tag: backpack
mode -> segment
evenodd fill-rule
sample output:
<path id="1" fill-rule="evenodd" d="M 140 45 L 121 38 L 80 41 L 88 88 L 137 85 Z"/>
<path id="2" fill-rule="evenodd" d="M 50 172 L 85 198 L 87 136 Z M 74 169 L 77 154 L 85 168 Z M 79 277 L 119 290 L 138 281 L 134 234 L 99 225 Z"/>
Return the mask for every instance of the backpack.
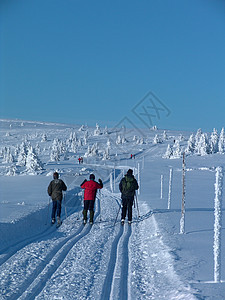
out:
<path id="1" fill-rule="evenodd" d="M 125 176 L 123 180 L 122 181 L 122 192 L 123 194 L 127 194 L 131 193 L 135 190 L 134 187 L 134 178 L 132 177 Z"/>

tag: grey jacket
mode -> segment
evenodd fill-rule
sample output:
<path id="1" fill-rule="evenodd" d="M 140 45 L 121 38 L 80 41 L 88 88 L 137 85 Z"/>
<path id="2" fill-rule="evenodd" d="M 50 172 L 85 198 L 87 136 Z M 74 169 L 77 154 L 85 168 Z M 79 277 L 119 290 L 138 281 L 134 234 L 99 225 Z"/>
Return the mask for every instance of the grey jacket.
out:
<path id="1" fill-rule="evenodd" d="M 53 201 L 57 201 L 57 200 L 61 201 L 63 197 L 62 191 L 66 191 L 67 189 L 67 187 L 64 182 L 60 179 L 55 179 L 51 181 L 48 187 L 48 193 L 51 197 Z"/>

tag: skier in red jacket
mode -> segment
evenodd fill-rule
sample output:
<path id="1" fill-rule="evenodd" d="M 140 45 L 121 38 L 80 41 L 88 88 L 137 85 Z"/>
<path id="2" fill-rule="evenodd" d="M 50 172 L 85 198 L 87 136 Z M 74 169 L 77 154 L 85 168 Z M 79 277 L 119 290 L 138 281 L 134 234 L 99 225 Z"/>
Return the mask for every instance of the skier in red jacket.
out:
<path id="1" fill-rule="evenodd" d="M 84 188 L 84 202 L 83 217 L 83 221 L 85 225 L 87 221 L 87 212 L 89 209 L 90 213 L 90 224 L 93 224 L 94 212 L 94 206 L 97 190 L 97 189 L 101 189 L 103 188 L 103 184 L 101 179 L 97 180 L 99 181 L 99 183 L 95 181 L 95 176 L 94 174 L 90 174 L 90 180 L 88 181 L 85 179 L 81 185 L 80 185 L 83 190 Z"/>

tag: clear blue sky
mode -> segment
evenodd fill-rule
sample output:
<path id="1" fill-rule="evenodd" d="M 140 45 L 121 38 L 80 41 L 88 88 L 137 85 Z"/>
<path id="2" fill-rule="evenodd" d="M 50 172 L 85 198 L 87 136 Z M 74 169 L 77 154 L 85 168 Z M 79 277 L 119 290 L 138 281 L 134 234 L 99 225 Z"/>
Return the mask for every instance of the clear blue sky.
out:
<path id="1" fill-rule="evenodd" d="M 210 131 L 215 127 L 219 129 L 225 125 L 225 0 L 115 0 L 111 1 L 75 0 L 0 0 L 0 117 L 42 121 L 48 121 L 70 123 L 86 123 L 92 126 L 97 121 L 102 125 L 113 126 L 126 117 L 136 125 L 145 127 L 144 116 L 151 115 L 151 121 L 160 128 L 194 130 L 200 128 Z M 148 99 L 141 101 L 150 90 L 156 97 L 152 103 L 161 109 L 154 111 Z"/>

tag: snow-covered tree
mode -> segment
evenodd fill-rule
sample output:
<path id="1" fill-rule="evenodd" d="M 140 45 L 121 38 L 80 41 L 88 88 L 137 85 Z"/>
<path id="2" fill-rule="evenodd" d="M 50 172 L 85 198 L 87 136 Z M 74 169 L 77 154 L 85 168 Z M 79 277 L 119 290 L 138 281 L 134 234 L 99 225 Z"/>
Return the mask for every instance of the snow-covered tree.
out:
<path id="1" fill-rule="evenodd" d="M 108 127 L 106 125 L 103 132 L 103 134 L 108 135 L 109 134 L 108 129 Z"/>
<path id="2" fill-rule="evenodd" d="M 8 146 L 8 148 L 6 148 L 5 154 L 4 152 L 3 162 L 8 163 L 13 163 L 14 162 L 14 158 L 11 152 L 11 150 Z"/>
<path id="3" fill-rule="evenodd" d="M 168 159 L 172 157 L 173 155 L 173 149 L 171 145 L 169 144 L 168 144 L 166 152 L 164 156 L 162 157 L 164 158 L 168 158 Z"/>
<path id="4" fill-rule="evenodd" d="M 56 161 L 56 162 L 60 160 L 60 154 L 58 150 L 56 149 L 54 150 L 53 148 L 50 154 L 50 161 Z"/>
<path id="5" fill-rule="evenodd" d="M 71 144 L 71 151 L 74 153 L 78 152 L 77 151 L 77 145 L 75 140 L 73 140 Z"/>
<path id="6" fill-rule="evenodd" d="M 208 154 L 210 153 L 210 149 L 208 139 L 208 137 L 206 133 L 202 133 L 198 143 L 197 142 L 196 149 L 196 154 L 203 156 Z"/>
<path id="7" fill-rule="evenodd" d="M 96 129 L 94 131 L 94 136 L 99 136 L 101 133 L 100 127 L 96 122 Z"/>
<path id="8" fill-rule="evenodd" d="M 163 134 L 163 139 L 164 141 L 168 139 L 166 131 L 164 131 Z"/>
<path id="9" fill-rule="evenodd" d="M 23 142 L 20 146 L 18 157 L 17 161 L 17 165 L 21 166 L 25 166 L 26 162 L 27 152 L 25 143 Z"/>
<path id="10" fill-rule="evenodd" d="M 225 135 L 224 128 L 222 128 L 222 131 L 221 129 L 218 145 L 218 150 L 220 154 L 224 154 L 225 152 Z"/>
<path id="11" fill-rule="evenodd" d="M 199 143 L 202 133 L 202 131 L 200 127 L 197 131 L 196 136 L 195 134 L 195 138 L 196 148 L 198 143 Z"/>
<path id="12" fill-rule="evenodd" d="M 110 153 L 109 148 L 108 146 L 104 152 L 102 160 L 109 160 L 110 158 Z"/>
<path id="13" fill-rule="evenodd" d="M 153 140 L 153 144 L 155 144 L 162 143 L 162 139 L 157 135 L 159 134 L 156 134 Z"/>
<path id="14" fill-rule="evenodd" d="M 78 147 L 82 147 L 83 143 L 82 144 L 82 140 L 81 137 L 78 141 Z"/>
<path id="15" fill-rule="evenodd" d="M 121 139 L 121 143 L 123 144 L 127 143 L 127 141 L 124 135 Z"/>
<path id="16" fill-rule="evenodd" d="M 218 151 L 218 149 L 219 137 L 216 129 L 214 128 L 210 138 L 210 146 L 209 144 L 210 149 L 210 153 L 217 153 Z"/>
<path id="17" fill-rule="evenodd" d="M 138 139 L 137 142 L 139 145 L 143 145 L 145 142 L 144 143 L 144 138 L 142 137 Z"/>
<path id="18" fill-rule="evenodd" d="M 11 165 L 11 166 L 7 168 L 7 170 L 6 175 L 9 176 L 15 176 L 17 172 L 17 169 L 15 165 Z"/>
<path id="19" fill-rule="evenodd" d="M 118 135 L 116 140 L 116 144 L 121 144 L 122 142 L 122 140 L 121 135 Z"/>
<path id="20" fill-rule="evenodd" d="M 79 129 L 79 131 L 84 131 L 85 130 L 85 126 L 83 124 Z"/>
<path id="21" fill-rule="evenodd" d="M 155 124 L 152 128 L 152 130 L 156 131 L 157 130 L 158 130 L 157 126 Z"/>
<path id="22" fill-rule="evenodd" d="M 135 134 L 133 137 L 133 141 L 136 142 L 138 138 L 137 137 Z"/>
<path id="23" fill-rule="evenodd" d="M 182 151 L 181 149 L 179 140 L 176 140 L 176 141 L 173 147 L 174 148 L 173 153 L 173 158 L 181 158 L 182 156 Z"/>
<path id="24" fill-rule="evenodd" d="M 111 143 L 109 139 L 107 141 L 107 146 L 110 150 L 111 146 Z"/>
<path id="25" fill-rule="evenodd" d="M 91 148 L 89 144 L 87 150 L 87 151 L 84 155 L 84 157 L 87 157 L 91 155 Z"/>
<path id="26" fill-rule="evenodd" d="M 88 132 L 87 130 L 84 134 L 83 141 L 84 141 L 84 145 L 87 145 L 88 141 Z"/>
<path id="27" fill-rule="evenodd" d="M 47 135 L 45 133 L 42 135 L 41 142 L 46 142 L 47 140 Z"/>
<path id="28" fill-rule="evenodd" d="M 195 151 L 195 139 L 194 134 L 191 134 L 188 140 L 187 147 L 185 150 L 186 155 L 189 155 L 194 153 Z"/>
<path id="29" fill-rule="evenodd" d="M 34 150 L 37 155 L 39 155 L 41 152 L 41 148 L 39 144 L 37 143 L 35 147 L 35 150 Z"/>
<path id="30" fill-rule="evenodd" d="M 50 160 L 53 161 L 58 161 L 60 160 L 61 148 L 59 139 L 55 138 L 53 141 L 52 147 L 50 155 Z"/>
<path id="31" fill-rule="evenodd" d="M 42 170 L 42 164 L 40 160 L 38 158 L 34 150 L 33 151 L 33 147 L 30 147 L 28 150 L 27 156 L 26 158 L 26 162 L 25 167 L 26 165 L 26 171 L 30 172 L 31 173 L 36 173 L 38 171 Z"/>

